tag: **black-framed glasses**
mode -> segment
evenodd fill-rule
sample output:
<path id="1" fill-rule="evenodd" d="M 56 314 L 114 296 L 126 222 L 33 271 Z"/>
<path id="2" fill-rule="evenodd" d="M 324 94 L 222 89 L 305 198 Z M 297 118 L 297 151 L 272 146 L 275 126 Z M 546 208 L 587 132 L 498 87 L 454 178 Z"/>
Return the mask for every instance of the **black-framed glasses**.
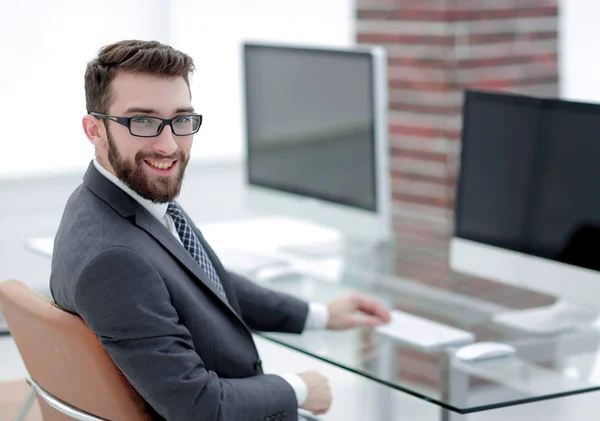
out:
<path id="1" fill-rule="evenodd" d="M 128 128 L 131 135 L 139 137 L 155 137 L 160 135 L 165 126 L 170 126 L 174 135 L 179 136 L 188 136 L 197 133 L 202 123 L 202 115 L 193 113 L 189 114 L 179 115 L 171 119 L 166 119 L 150 116 L 119 117 L 93 112 L 88 113 L 98 118 L 106 120 L 111 120 Z"/>

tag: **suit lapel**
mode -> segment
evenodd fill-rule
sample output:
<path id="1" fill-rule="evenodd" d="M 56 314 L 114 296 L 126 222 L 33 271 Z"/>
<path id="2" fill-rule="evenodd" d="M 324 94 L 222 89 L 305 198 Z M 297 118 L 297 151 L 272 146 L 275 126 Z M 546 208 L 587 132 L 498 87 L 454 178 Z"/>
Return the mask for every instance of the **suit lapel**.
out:
<path id="1" fill-rule="evenodd" d="M 215 289 L 207 274 L 195 260 L 192 256 L 178 240 L 152 215 L 142 207 L 136 215 L 135 224 L 153 237 L 176 259 L 199 279 L 205 287 L 207 287 L 213 294 L 217 298 L 225 304 L 227 304 L 221 297 Z"/>
<path id="2" fill-rule="evenodd" d="M 198 228 L 194 224 L 190 222 L 191 225 L 202 246 L 203 246 L 220 278 L 227 297 L 231 297 L 229 300 L 231 305 L 238 314 L 241 314 L 241 310 L 237 301 L 237 297 L 233 288 L 230 282 L 228 273 L 221 263 L 216 254 L 206 241 Z M 191 219 L 184 213 L 186 218 L 191 222 Z"/>
<path id="3" fill-rule="evenodd" d="M 214 297 L 217 300 L 225 306 L 243 326 L 252 338 L 252 332 L 241 317 L 241 311 L 237 303 L 237 298 L 232 290 L 230 283 L 225 281 L 227 274 L 224 274 L 221 266 L 212 251 L 203 240 L 201 236 L 198 237 L 207 252 L 221 279 L 223 287 L 230 302 L 225 301 L 215 289 L 207 274 L 200 266 L 180 242 L 152 215 L 140 205 L 140 209 L 136 215 L 135 222 L 137 226 L 144 230 L 157 240 L 168 252 L 184 266 L 200 281 L 200 284 L 207 288 Z M 237 307 L 233 309 L 234 302 Z"/>
<path id="4" fill-rule="evenodd" d="M 215 298 L 222 303 L 246 326 L 237 313 L 230 304 L 223 300 L 220 295 L 215 289 L 207 274 L 194 259 L 181 243 L 169 232 L 167 228 L 163 225 L 139 203 L 129 195 L 97 171 L 91 162 L 89 167 L 84 177 L 84 184 L 95 194 L 119 213 L 122 217 L 132 219 L 135 224 L 149 234 L 165 248 L 173 257 L 199 280 L 201 285 L 205 287 Z M 229 297 L 235 296 L 232 292 L 228 281 L 225 294 Z M 209 255 L 214 263 L 214 255 Z"/>

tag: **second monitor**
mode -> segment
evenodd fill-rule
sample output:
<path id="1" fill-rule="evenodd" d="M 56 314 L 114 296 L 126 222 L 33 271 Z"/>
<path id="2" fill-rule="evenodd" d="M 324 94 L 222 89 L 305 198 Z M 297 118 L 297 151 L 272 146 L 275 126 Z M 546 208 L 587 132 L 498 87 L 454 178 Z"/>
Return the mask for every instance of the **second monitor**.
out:
<path id="1" fill-rule="evenodd" d="M 455 230 L 451 251 L 451 264 L 455 270 L 555 296 L 558 300 L 554 306 L 517 311 L 496 315 L 495 321 L 524 330 L 539 333 L 552 333 L 594 322 L 600 312 L 600 224 L 600 105 L 486 92 L 467 92 L 465 98 L 460 177 L 456 197 Z"/>

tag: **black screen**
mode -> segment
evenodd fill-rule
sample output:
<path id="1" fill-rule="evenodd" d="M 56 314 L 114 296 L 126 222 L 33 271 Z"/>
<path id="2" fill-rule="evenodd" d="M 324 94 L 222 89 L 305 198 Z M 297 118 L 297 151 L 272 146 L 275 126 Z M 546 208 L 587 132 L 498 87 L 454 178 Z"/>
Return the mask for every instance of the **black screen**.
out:
<path id="1" fill-rule="evenodd" d="M 372 58 L 371 53 L 335 51 L 245 44 L 244 58 L 248 182 L 252 184 L 369 210 L 376 211 L 373 76 Z"/>
<path id="2" fill-rule="evenodd" d="M 456 236 L 462 238 L 591 269 L 600 270 L 600 156 L 600 106 L 557 100 L 532 98 L 498 93 L 467 92 L 464 109 L 460 176 L 457 194 L 456 219 Z"/>

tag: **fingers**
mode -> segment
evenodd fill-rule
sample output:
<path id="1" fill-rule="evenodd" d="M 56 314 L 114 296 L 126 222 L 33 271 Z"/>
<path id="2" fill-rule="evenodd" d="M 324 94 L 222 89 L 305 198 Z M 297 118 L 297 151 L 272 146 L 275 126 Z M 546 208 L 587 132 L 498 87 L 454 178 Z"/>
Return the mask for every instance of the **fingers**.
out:
<path id="1" fill-rule="evenodd" d="M 358 310 L 368 315 L 378 318 L 380 322 L 384 322 L 386 323 L 390 321 L 390 316 L 388 311 L 376 300 L 370 297 L 362 295 L 357 295 L 355 298 Z"/>
<path id="2" fill-rule="evenodd" d="M 384 322 L 380 318 L 372 316 L 366 315 L 358 315 L 354 316 L 350 316 L 349 321 L 350 327 L 375 327 L 380 325 Z"/>

